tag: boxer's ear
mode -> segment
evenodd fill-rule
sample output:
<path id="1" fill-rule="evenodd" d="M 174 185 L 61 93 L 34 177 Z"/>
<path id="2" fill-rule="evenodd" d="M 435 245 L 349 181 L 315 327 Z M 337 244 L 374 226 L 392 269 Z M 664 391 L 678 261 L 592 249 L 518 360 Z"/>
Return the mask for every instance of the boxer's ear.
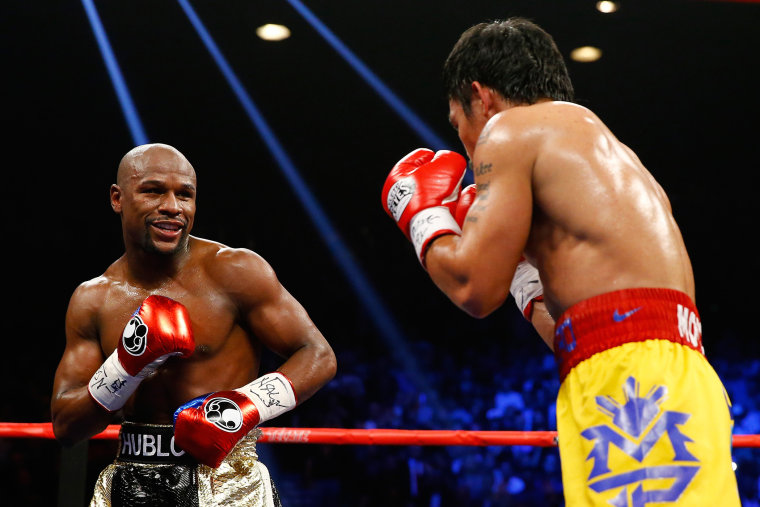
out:
<path id="1" fill-rule="evenodd" d="M 498 112 L 497 105 L 497 93 L 491 88 L 482 84 L 477 81 L 475 81 L 471 84 L 472 90 L 471 98 L 472 96 L 471 109 L 472 111 L 482 115 L 488 119 Z"/>
<path id="2" fill-rule="evenodd" d="M 119 186 L 113 183 L 110 188 L 110 201 L 112 209 L 115 213 L 120 214 L 121 212 L 121 202 L 122 192 Z"/>

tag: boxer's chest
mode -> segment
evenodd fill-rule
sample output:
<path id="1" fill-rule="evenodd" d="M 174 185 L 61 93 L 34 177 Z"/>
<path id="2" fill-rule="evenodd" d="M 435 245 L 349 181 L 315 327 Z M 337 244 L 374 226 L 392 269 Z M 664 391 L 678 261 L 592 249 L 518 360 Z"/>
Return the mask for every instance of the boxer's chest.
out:
<path id="1" fill-rule="evenodd" d="M 104 300 L 99 313 L 99 326 L 100 338 L 104 353 L 108 354 L 114 350 L 125 326 L 134 312 L 138 309 L 144 299 L 153 294 L 165 296 L 181 303 L 187 308 L 189 314 L 197 348 L 207 351 L 211 351 L 221 346 L 237 326 L 238 310 L 228 296 L 217 289 L 211 281 L 200 278 L 184 278 L 170 281 L 157 287 L 147 288 L 126 284 L 115 285 Z"/>

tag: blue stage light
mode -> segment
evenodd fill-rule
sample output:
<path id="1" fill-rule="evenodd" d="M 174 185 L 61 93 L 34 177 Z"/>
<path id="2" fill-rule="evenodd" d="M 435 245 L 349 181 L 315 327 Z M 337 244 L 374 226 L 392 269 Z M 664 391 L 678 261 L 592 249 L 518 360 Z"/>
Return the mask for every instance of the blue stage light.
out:
<path id="1" fill-rule="evenodd" d="M 82 2 L 110 77 L 133 141 L 136 146 L 147 143 L 148 139 L 115 56 L 96 9 L 92 0 L 82 0 Z"/>
<path id="2" fill-rule="evenodd" d="M 425 146 L 436 151 L 442 149 L 450 149 L 442 139 L 408 106 L 358 57 L 311 11 L 299 0 L 286 0 L 366 82 L 409 126 L 421 139 Z M 462 183 L 466 185 L 474 182 L 472 172 L 469 167 Z"/>
<path id="3" fill-rule="evenodd" d="M 376 327 L 389 343 L 389 347 L 396 359 L 415 383 L 418 389 L 428 392 L 435 401 L 435 396 L 427 386 L 427 382 L 421 374 L 413 354 L 409 350 L 399 327 L 370 282 L 367 278 L 316 199 L 302 178 L 296 167 L 257 107 L 198 16 L 187 0 L 177 0 L 232 89 L 253 124 L 305 209 L 308 216 L 319 233 L 339 267 Z"/>

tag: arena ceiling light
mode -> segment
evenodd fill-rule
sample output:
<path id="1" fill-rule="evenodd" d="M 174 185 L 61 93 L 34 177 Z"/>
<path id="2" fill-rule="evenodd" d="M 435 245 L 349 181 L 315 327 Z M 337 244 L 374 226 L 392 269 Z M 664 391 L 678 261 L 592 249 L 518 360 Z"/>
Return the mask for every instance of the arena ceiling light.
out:
<path id="1" fill-rule="evenodd" d="M 616 12 L 619 8 L 619 3 L 613 1 L 607 0 L 601 0 L 596 3 L 596 9 L 600 12 L 605 13 L 611 13 Z"/>
<path id="2" fill-rule="evenodd" d="M 273 24 L 264 24 L 256 29 L 256 34 L 262 39 L 268 41 L 280 41 L 289 38 L 291 34 L 290 30 L 286 26 L 278 24 Z"/>
<path id="3" fill-rule="evenodd" d="M 585 63 L 592 62 L 596 61 L 600 59 L 602 55 L 602 51 L 598 48 L 591 46 L 584 46 L 573 49 L 570 54 L 570 58 L 575 61 Z"/>

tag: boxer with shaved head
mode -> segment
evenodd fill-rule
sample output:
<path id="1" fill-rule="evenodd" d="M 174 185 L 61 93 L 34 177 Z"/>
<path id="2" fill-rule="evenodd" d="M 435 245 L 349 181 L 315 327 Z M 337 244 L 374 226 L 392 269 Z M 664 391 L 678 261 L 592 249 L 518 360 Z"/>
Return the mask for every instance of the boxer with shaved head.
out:
<path id="1" fill-rule="evenodd" d="M 197 178 L 193 166 L 176 148 L 162 143 L 135 147 L 122 157 L 110 196 L 111 206 L 121 219 L 125 252 L 101 275 L 79 285 L 71 297 L 66 316 L 66 345 L 55 376 L 51 406 L 54 433 L 65 446 L 96 435 L 112 422 L 122 422 L 118 457 L 98 478 L 91 505 L 220 505 L 235 500 L 241 505 L 272 506 L 280 503 L 265 466 L 256 459 L 255 444 L 259 424 L 278 416 L 309 398 L 335 375 L 336 362 L 333 350 L 296 299 L 282 286 L 268 262 L 251 250 L 234 248 L 190 235 L 196 212 Z M 262 374 L 259 370 L 263 346 L 284 359 L 277 371 Z"/>

